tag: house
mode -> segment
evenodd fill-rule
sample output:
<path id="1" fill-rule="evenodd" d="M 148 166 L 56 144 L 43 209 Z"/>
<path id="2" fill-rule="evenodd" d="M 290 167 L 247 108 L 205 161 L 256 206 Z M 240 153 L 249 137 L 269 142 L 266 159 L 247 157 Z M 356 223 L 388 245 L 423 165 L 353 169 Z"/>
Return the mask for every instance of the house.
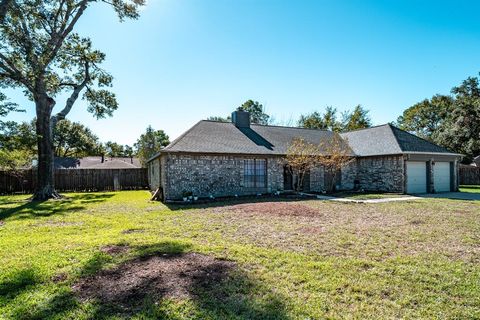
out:
<path id="1" fill-rule="evenodd" d="M 250 124 L 250 117 L 247 112 L 235 111 L 232 115 L 232 122 L 200 121 L 165 148 L 147 161 L 150 188 L 154 190 L 161 188 L 164 200 L 180 199 L 186 190 L 200 197 L 219 196 L 252 195 L 293 189 L 293 178 L 285 163 L 285 156 L 289 145 L 294 138 L 302 138 L 308 142 L 316 144 L 332 138 L 336 133 L 322 130 Z M 340 134 L 350 148 L 356 160 L 342 169 L 337 182 L 338 188 L 344 190 L 360 189 L 385 192 L 412 193 L 443 192 L 457 190 L 458 163 L 462 155 L 450 152 L 444 148 L 401 130 L 390 124 Z M 305 180 L 304 191 L 321 192 L 325 189 L 325 170 L 320 167 L 313 169 Z"/>
<path id="2" fill-rule="evenodd" d="M 56 157 L 54 160 L 54 165 L 55 169 L 123 169 L 140 168 L 142 167 L 139 159 L 134 157 L 115 157 L 93 156 L 86 157 L 79 158 L 69 157 Z"/>
<path id="3" fill-rule="evenodd" d="M 478 156 L 476 156 L 473 160 L 471 165 L 475 166 L 480 167 L 480 155 Z"/>

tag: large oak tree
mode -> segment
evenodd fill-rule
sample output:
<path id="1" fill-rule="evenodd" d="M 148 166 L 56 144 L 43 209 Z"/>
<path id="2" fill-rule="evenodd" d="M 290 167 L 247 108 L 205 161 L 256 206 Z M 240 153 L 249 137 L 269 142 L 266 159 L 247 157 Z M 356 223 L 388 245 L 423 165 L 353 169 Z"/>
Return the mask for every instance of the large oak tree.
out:
<path id="1" fill-rule="evenodd" d="M 463 163 L 470 163 L 474 157 L 480 154 L 480 77 L 469 77 L 458 86 L 452 88 L 450 96 L 446 95 L 435 95 L 430 99 L 426 99 L 406 109 L 397 121 L 397 125 L 401 128 L 416 134 L 424 138 L 458 153 L 464 154 Z"/>
<path id="2" fill-rule="evenodd" d="M 0 89 L 6 87 L 23 89 L 26 96 L 34 102 L 36 113 L 36 128 L 38 152 L 38 183 L 34 198 L 38 200 L 59 197 L 54 187 L 53 164 L 54 155 L 53 144 L 53 130 L 58 122 L 66 117 L 80 96 L 88 102 L 88 111 L 98 118 L 109 116 L 119 107 L 114 94 L 108 90 L 112 83 L 112 76 L 100 67 L 105 58 L 105 54 L 93 48 L 91 40 L 74 32 L 75 26 L 86 10 L 95 5 L 104 4 L 112 7 L 118 15 L 121 21 L 126 18 L 137 19 L 139 6 L 144 5 L 144 0 L 0 0 Z M 68 98 L 60 106 L 59 111 L 54 113 L 54 108 L 57 104 L 57 98 L 60 93 L 68 93 Z"/>

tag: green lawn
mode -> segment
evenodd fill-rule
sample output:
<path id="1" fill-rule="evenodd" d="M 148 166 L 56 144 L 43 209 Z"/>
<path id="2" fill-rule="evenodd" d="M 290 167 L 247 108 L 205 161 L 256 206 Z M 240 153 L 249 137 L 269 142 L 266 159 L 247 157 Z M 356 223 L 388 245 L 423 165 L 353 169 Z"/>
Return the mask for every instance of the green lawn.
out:
<path id="1" fill-rule="evenodd" d="M 480 193 L 480 186 L 470 185 L 463 185 L 465 186 L 460 186 L 460 191 L 462 192 L 479 193 Z"/>
<path id="2" fill-rule="evenodd" d="M 308 319 L 331 318 L 422 318 L 467 319 L 480 318 L 480 202 L 432 199 L 376 204 L 341 203 L 315 200 L 293 201 L 260 199 L 252 203 L 220 203 L 190 207 L 175 207 L 147 201 L 150 195 L 145 191 L 115 193 L 69 194 L 67 200 L 38 203 L 27 203 L 24 196 L 0 197 L 0 319 L 99 319 L 103 318 L 166 319 Z"/>
<path id="3" fill-rule="evenodd" d="M 405 197 L 409 196 L 405 194 L 393 193 L 383 193 L 367 192 L 361 193 L 363 192 L 350 192 L 347 191 L 343 192 L 338 192 L 332 195 L 332 196 L 341 198 L 345 198 L 355 200 L 363 200 L 378 199 L 395 198 L 401 197 Z"/>

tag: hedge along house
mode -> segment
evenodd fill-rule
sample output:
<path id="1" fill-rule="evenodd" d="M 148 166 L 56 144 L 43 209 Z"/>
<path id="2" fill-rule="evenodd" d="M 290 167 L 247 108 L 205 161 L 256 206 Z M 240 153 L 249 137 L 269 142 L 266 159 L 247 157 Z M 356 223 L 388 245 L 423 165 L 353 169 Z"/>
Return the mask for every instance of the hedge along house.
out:
<path id="1" fill-rule="evenodd" d="M 294 138 L 302 138 L 306 141 L 315 144 L 330 140 L 336 133 L 322 130 L 250 124 L 250 117 L 247 112 L 234 111 L 231 123 L 204 120 L 199 122 L 160 152 L 148 160 L 149 182 L 152 190 L 161 189 L 164 201 L 181 199 L 185 192 L 191 192 L 198 197 L 248 195 L 293 190 L 295 182 L 285 161 L 286 150 Z M 372 191 L 406 193 L 420 193 L 454 191 L 458 189 L 458 164 L 461 156 L 388 124 L 371 128 L 344 133 L 340 135 L 350 149 L 355 161 L 343 168 L 336 182 L 338 189 L 345 190 L 362 189 Z M 321 166 L 310 171 L 303 184 L 303 191 L 308 192 L 323 192 L 326 188 L 326 173 Z"/>

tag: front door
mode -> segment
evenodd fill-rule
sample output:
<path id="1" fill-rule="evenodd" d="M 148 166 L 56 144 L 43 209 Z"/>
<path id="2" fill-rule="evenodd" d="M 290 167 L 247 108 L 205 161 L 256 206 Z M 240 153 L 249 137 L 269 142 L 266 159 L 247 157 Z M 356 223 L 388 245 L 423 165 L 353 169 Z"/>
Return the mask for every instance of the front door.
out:
<path id="1" fill-rule="evenodd" d="M 290 169 L 288 166 L 284 166 L 284 171 L 283 175 L 284 179 L 284 190 L 293 190 L 293 177 Z"/>

